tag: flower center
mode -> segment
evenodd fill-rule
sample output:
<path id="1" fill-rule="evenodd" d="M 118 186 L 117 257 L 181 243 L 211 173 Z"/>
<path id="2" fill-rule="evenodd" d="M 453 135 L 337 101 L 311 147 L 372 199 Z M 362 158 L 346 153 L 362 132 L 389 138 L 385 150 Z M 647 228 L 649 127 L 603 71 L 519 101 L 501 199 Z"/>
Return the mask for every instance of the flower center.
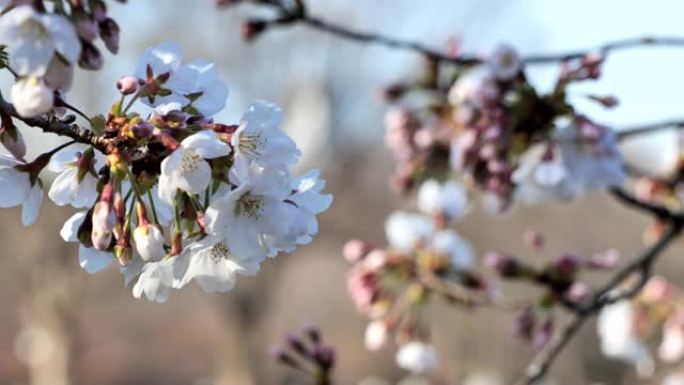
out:
<path id="1" fill-rule="evenodd" d="M 228 259 L 230 251 L 227 245 L 221 242 L 216 244 L 209 250 L 211 262 L 218 263 L 223 260 Z"/>
<path id="2" fill-rule="evenodd" d="M 263 200 L 261 197 L 252 195 L 249 193 L 245 193 L 239 200 L 236 207 L 236 211 L 237 215 L 242 215 L 250 217 L 253 219 L 257 219 L 260 217 L 263 205 Z"/>
<path id="3" fill-rule="evenodd" d="M 181 173 L 185 174 L 187 173 L 191 173 L 197 170 L 203 160 L 203 158 L 192 150 L 185 150 L 183 153 L 183 157 L 181 162 L 180 169 Z"/>
<path id="4" fill-rule="evenodd" d="M 267 142 L 267 138 L 263 137 L 260 133 L 258 134 L 244 134 L 240 135 L 239 144 L 239 149 L 242 153 L 257 156 L 261 154 L 261 150 L 264 148 Z"/>

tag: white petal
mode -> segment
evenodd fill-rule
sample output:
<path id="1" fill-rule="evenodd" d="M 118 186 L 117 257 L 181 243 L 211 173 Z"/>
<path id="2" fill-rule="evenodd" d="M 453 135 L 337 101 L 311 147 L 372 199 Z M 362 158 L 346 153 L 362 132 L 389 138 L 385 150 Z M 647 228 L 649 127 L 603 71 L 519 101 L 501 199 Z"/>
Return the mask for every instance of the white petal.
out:
<path id="1" fill-rule="evenodd" d="M 200 160 L 192 171 L 180 172 L 174 175 L 177 179 L 177 187 L 191 194 L 202 194 L 210 183 L 212 174 L 210 166 L 206 161 Z"/>
<path id="2" fill-rule="evenodd" d="M 176 70 L 181 64 L 183 54 L 182 47 L 178 44 L 174 42 L 166 42 L 154 47 L 152 47 L 147 49 L 141 58 L 136 69 L 135 76 L 142 79 L 146 79 L 146 69 L 148 65 L 152 68 L 155 76 L 159 75 L 166 72 L 170 72 Z"/>
<path id="3" fill-rule="evenodd" d="M 85 212 L 78 212 L 68 219 L 64 224 L 60 232 L 62 239 L 66 242 L 78 242 L 78 230 L 83 223 L 86 217 L 87 213 Z"/>
<path id="4" fill-rule="evenodd" d="M 24 202 L 22 206 L 22 226 L 28 226 L 32 225 L 37 221 L 43 201 L 44 192 L 43 191 L 42 184 L 39 180 L 33 187 L 29 193 L 27 198 Z"/>
<path id="5" fill-rule="evenodd" d="M 13 168 L 9 167 L 0 168 L 0 207 L 4 208 L 16 206 L 23 203 L 26 199 L 31 189 L 29 174 L 24 172 L 20 172 Z"/>
<path id="6" fill-rule="evenodd" d="M 225 143 L 219 140 L 215 133 L 209 130 L 204 130 L 192 135 L 182 141 L 181 145 L 183 148 L 192 150 L 199 155 L 206 159 L 211 159 L 226 156 L 229 154 L 230 150 L 229 146 Z"/>
<path id="7" fill-rule="evenodd" d="M 63 206 L 69 204 L 73 198 L 74 184 L 78 184 L 77 177 L 78 170 L 76 168 L 72 168 L 65 171 L 58 175 L 53 182 L 48 192 L 48 196 L 56 205 Z"/>
<path id="8" fill-rule="evenodd" d="M 82 245 L 79 245 L 79 264 L 87 273 L 92 274 L 99 272 L 108 266 L 113 261 L 113 254 L 109 252 L 101 251 L 92 248 L 88 248 Z"/>
<path id="9" fill-rule="evenodd" d="M 42 15 L 42 21 L 45 26 L 50 32 L 52 36 L 56 50 L 60 53 L 62 57 L 72 64 L 75 64 L 79 58 L 81 50 L 81 44 L 78 38 L 74 25 L 66 18 L 60 15 L 52 14 Z"/>
<path id="10" fill-rule="evenodd" d="M 82 152 L 80 149 L 67 148 L 57 152 L 51 157 L 47 167 L 49 171 L 56 172 L 62 172 L 69 168 L 72 168 L 78 160 L 79 157 Z"/>

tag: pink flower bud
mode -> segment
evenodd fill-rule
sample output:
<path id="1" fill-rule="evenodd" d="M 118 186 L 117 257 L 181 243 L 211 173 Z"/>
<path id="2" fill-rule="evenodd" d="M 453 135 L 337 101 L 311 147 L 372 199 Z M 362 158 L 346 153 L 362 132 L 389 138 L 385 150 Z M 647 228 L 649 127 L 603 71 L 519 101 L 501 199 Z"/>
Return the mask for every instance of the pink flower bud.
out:
<path id="1" fill-rule="evenodd" d="M 540 232 L 532 230 L 526 230 L 524 234 L 524 240 L 527 245 L 532 248 L 537 250 L 543 248 L 545 241 L 544 236 Z"/>
<path id="2" fill-rule="evenodd" d="M 503 277 L 510 277 L 508 278 L 517 277 L 520 273 L 520 265 L 514 257 L 501 254 L 497 253 L 490 253 L 484 256 L 484 261 L 485 265 L 494 270 Z"/>
<path id="3" fill-rule="evenodd" d="M 125 76 L 116 81 L 116 85 L 118 90 L 124 95 L 129 95 L 137 92 L 138 86 L 138 79 L 134 77 L 129 76 Z"/>
<path id="4" fill-rule="evenodd" d="M 343 255 L 346 260 L 351 263 L 355 263 L 363 259 L 373 248 L 369 243 L 356 239 L 354 239 L 349 241 L 344 245 L 343 250 Z"/>
<path id="5" fill-rule="evenodd" d="M 92 216 L 92 229 L 91 238 L 93 245 L 93 247 L 99 250 L 106 250 L 109 248 L 113 235 L 116 219 L 111 202 L 101 200 L 95 205 Z"/>

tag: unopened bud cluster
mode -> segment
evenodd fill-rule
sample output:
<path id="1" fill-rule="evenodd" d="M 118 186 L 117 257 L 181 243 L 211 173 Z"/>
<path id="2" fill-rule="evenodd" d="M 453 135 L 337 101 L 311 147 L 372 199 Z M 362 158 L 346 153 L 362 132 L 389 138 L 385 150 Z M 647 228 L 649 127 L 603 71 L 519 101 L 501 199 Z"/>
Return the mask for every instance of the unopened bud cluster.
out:
<path id="1" fill-rule="evenodd" d="M 95 44 L 100 39 L 109 52 L 116 54 L 119 49 L 119 39 L 120 29 L 117 23 L 108 15 L 106 2 L 102 0 L 53 2 L 41 0 L 31 1 L 13 0 L 3 2 L 0 6 L 2 13 L 0 17 L 0 45 L 4 46 L 9 57 L 7 65 L 18 78 L 11 90 L 12 101 L 19 115 L 29 117 L 49 112 L 59 100 L 54 96 L 55 91 L 67 92 L 71 85 L 75 66 L 90 70 L 98 70 L 102 68 L 104 59 L 100 50 Z M 49 3 L 59 3 L 58 7 Z"/>

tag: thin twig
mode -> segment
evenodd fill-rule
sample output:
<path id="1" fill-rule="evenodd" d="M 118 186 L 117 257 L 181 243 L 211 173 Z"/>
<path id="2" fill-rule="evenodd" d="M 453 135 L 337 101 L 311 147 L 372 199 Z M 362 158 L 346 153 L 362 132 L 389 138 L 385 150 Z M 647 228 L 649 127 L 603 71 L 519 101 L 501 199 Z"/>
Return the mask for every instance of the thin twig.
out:
<path id="1" fill-rule="evenodd" d="M 679 215 L 672 214 L 668 216 L 671 225 L 667 232 L 654 244 L 614 274 L 611 279 L 602 286 L 594 295 L 589 303 L 581 308 L 565 326 L 557 332 L 541 352 L 537 354 L 526 370 L 526 375 L 517 384 L 533 385 L 546 375 L 551 366 L 559 355 L 586 321 L 597 314 L 605 307 L 618 301 L 631 298 L 637 295 L 650 277 L 652 265 L 670 243 L 680 236 L 684 225 Z M 639 274 L 638 282 L 626 290 L 619 289 L 634 273 Z M 650 206 L 644 206 L 637 204 L 630 199 L 624 200 L 624 195 L 618 193 L 617 198 L 633 207 L 637 207 L 650 211 Z"/>
<path id="2" fill-rule="evenodd" d="M 655 123 L 645 124 L 625 128 L 617 132 L 618 139 L 622 140 L 653 133 L 658 131 L 671 130 L 673 129 L 678 130 L 684 129 L 684 119 L 673 119 Z"/>
<path id="3" fill-rule="evenodd" d="M 482 63 L 484 58 L 473 55 L 450 55 L 444 52 L 433 49 L 420 43 L 393 38 L 381 34 L 356 30 L 309 15 L 303 3 L 299 2 L 293 10 L 279 1 L 272 1 L 265 4 L 275 7 L 281 12 L 282 16 L 272 21 L 269 25 L 286 26 L 296 24 L 301 24 L 320 31 L 326 32 L 338 37 L 356 42 L 377 44 L 390 48 L 412 51 L 422 55 L 429 59 L 461 65 L 472 65 Z M 599 53 L 606 55 L 613 52 L 645 47 L 684 47 L 684 37 L 674 36 L 643 36 L 613 41 L 590 49 L 548 54 L 536 54 L 528 55 L 522 58 L 524 64 L 543 64 L 561 62 L 571 60 L 580 59 L 591 53 Z"/>

